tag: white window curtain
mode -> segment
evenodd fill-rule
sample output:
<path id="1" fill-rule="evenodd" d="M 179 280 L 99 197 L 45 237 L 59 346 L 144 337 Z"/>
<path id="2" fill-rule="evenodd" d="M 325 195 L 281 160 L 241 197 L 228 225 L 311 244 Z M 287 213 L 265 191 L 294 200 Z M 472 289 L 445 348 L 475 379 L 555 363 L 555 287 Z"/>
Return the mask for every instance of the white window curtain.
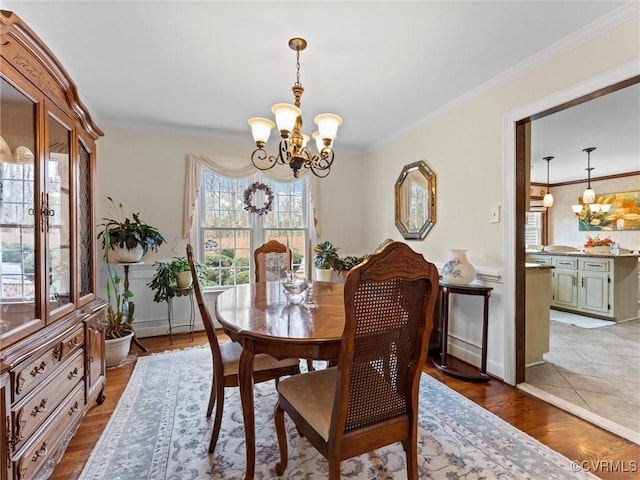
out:
<path id="1" fill-rule="evenodd" d="M 228 157 L 213 157 L 199 153 L 187 154 L 186 162 L 187 166 L 186 172 L 183 214 L 183 238 L 189 238 L 193 223 L 193 219 L 202 184 L 203 168 L 207 168 L 219 175 L 231 178 L 244 178 L 259 172 L 253 165 L 249 159 Z M 313 175 L 309 175 L 307 170 L 300 175 L 308 175 L 308 191 L 310 196 L 310 207 L 309 218 L 311 218 L 309 235 L 311 239 L 315 239 L 316 244 L 319 237 L 318 212 L 317 207 L 318 203 L 318 178 Z M 275 167 L 262 173 L 273 181 L 284 183 L 298 181 L 293 175 L 291 168 L 286 165 L 276 165 Z"/>

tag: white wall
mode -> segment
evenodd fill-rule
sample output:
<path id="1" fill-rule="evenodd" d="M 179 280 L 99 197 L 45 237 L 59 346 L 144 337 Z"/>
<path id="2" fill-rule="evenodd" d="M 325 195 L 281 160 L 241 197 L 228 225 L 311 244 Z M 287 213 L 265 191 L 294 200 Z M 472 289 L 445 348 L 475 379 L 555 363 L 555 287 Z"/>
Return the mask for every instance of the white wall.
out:
<path id="1" fill-rule="evenodd" d="M 548 210 L 550 231 L 549 232 L 549 244 L 569 245 L 582 248 L 588 234 L 593 237 L 597 234 L 602 238 L 609 237 L 622 247 L 633 250 L 640 250 L 640 231 L 582 231 L 578 231 L 578 222 L 569 205 L 577 204 L 587 184 L 576 184 L 551 188 L 554 199 L 554 206 Z M 591 182 L 592 187 L 598 196 L 602 194 L 640 190 L 640 175 Z M 640 168 L 640 158 L 638 162 Z"/>
<path id="2" fill-rule="evenodd" d="M 166 304 L 154 304 L 152 291 L 146 285 L 154 274 L 153 261 L 169 259 L 174 256 L 184 256 L 187 240 L 182 238 L 183 203 L 187 153 L 203 153 L 213 156 L 248 158 L 254 147 L 249 131 L 245 143 L 231 142 L 182 135 L 118 129 L 103 127 L 106 135 L 97 142 L 98 156 L 97 219 L 113 215 L 113 209 L 106 197 L 112 197 L 117 204 L 122 203 L 126 213 L 140 212 L 142 220 L 158 228 L 168 242 L 155 253 L 150 251 L 143 260 L 145 265 L 131 267 L 129 277 L 136 307 L 136 333 L 141 337 L 167 333 Z M 362 212 L 365 200 L 364 182 L 358 181 L 363 161 L 361 157 L 341 152 L 337 144 L 336 157 L 330 175 L 321 181 L 319 204 L 319 226 L 321 239 L 331 240 L 343 252 L 364 252 Z M 175 301 L 175 317 L 180 321 L 188 317 L 189 302 L 182 298 Z M 106 298 L 105 283 L 107 272 L 102 262 L 99 266 L 99 293 Z"/>
<path id="3" fill-rule="evenodd" d="M 512 202 L 515 180 L 512 172 L 508 178 L 504 173 L 514 168 L 505 164 L 505 153 L 514 146 L 505 146 L 505 119 L 514 111 L 618 67 L 639 60 L 639 21 L 636 17 L 530 70 L 522 75 L 454 107 L 423 125 L 372 152 L 367 159 L 367 187 L 377 195 L 368 197 L 369 208 L 365 212 L 365 239 L 376 239 L 384 237 L 401 238 L 393 224 L 393 183 L 404 165 L 421 159 L 426 161 L 437 175 L 437 222 L 425 240 L 411 242 L 412 247 L 440 266 L 448 259 L 452 248 L 465 248 L 469 250 L 468 257 L 480 272 L 503 273 L 513 272 L 514 266 L 506 262 L 508 247 L 504 241 L 513 235 L 502 216 L 500 223 L 490 223 L 490 209 Z M 505 364 L 505 354 L 513 344 L 513 339 L 503 333 L 513 330 L 514 318 L 505 318 L 506 301 L 514 303 L 515 291 L 504 291 L 503 281 L 481 280 L 495 289 L 490 304 L 488 371 L 502 378 L 512 366 Z M 464 297 L 454 301 L 450 331 L 453 345 L 452 352 L 477 365 L 480 336 L 479 308 L 469 298 Z"/>

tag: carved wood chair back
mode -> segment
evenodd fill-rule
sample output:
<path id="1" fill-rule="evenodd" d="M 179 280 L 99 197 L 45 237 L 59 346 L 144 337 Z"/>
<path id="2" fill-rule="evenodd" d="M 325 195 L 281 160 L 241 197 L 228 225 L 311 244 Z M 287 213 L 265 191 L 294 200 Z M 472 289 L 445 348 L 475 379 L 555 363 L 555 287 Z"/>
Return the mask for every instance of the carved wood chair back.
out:
<path id="1" fill-rule="evenodd" d="M 298 429 L 329 461 L 329 479 L 340 478 L 340 461 L 398 441 L 402 442 L 407 456 L 408 478 L 417 480 L 417 424 L 420 377 L 427 352 L 439 287 L 438 269 L 402 242 L 387 242 L 378 250 L 350 272 L 344 286 L 345 328 L 342 337 L 342 350 L 336 367 L 284 379 L 278 386 L 279 398 L 275 411 L 275 419 L 281 455 L 276 471 L 283 475 L 287 462 L 287 445 L 284 427 L 284 411 L 295 422 Z"/>

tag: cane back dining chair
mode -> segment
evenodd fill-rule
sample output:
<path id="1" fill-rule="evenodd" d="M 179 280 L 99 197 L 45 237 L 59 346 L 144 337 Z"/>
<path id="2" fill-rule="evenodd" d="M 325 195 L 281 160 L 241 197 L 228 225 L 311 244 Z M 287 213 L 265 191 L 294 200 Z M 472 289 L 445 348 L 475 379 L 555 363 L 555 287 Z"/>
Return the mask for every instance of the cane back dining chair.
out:
<path id="1" fill-rule="evenodd" d="M 261 282 L 281 279 L 283 270 L 292 270 L 292 254 L 291 250 L 288 246 L 284 245 L 276 240 L 271 240 L 255 249 L 254 254 L 255 282 Z"/>
<path id="2" fill-rule="evenodd" d="M 239 386 L 238 367 L 242 347 L 237 343 L 229 340 L 220 342 L 211 316 L 204 302 L 195 264 L 192 247 L 189 243 L 186 248 L 187 258 L 192 272 L 194 292 L 212 353 L 213 365 L 213 371 L 212 384 L 207 411 L 207 418 L 211 417 L 215 405 L 215 412 L 214 425 L 208 450 L 211 454 L 215 448 L 221 427 L 224 402 L 224 388 Z M 299 360 L 295 359 L 278 360 L 266 354 L 257 354 L 254 361 L 254 382 L 258 383 L 275 379 L 276 385 L 281 377 L 300 373 Z"/>
<path id="3" fill-rule="evenodd" d="M 279 280 L 282 276 L 283 270 L 292 270 L 292 252 L 290 248 L 276 240 L 270 240 L 256 249 L 254 255 L 255 283 L 262 282 Z M 307 370 L 310 371 L 315 368 L 311 360 L 306 360 Z"/>
<path id="4" fill-rule="evenodd" d="M 344 288 L 345 324 L 337 367 L 305 373 L 284 379 L 277 385 L 278 399 L 274 416 L 280 451 L 280 461 L 276 467 L 277 475 L 283 475 L 288 461 L 284 412 L 293 420 L 298 430 L 329 462 L 329 480 L 340 479 L 340 461 L 401 441 L 406 454 L 408 479 L 417 480 L 417 437 L 418 397 L 422 368 L 425 361 L 439 287 L 437 268 L 402 242 L 388 242 L 348 274 Z"/>

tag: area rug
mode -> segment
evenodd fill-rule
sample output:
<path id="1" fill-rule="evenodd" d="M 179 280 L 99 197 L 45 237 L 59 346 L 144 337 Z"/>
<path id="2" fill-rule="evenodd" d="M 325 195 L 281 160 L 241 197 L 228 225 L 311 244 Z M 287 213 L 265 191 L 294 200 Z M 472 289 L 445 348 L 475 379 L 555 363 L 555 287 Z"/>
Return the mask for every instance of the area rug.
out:
<path id="1" fill-rule="evenodd" d="M 205 416 L 210 387 L 211 361 L 209 348 L 194 348 L 138 358 L 133 374 L 110 420 L 80 476 L 81 480 L 202 479 L 231 480 L 244 478 L 245 468 L 244 430 L 238 389 L 227 389 L 223 424 L 215 453 L 208 454 L 207 449 L 213 422 Z M 419 427 L 419 475 L 421 479 L 573 479 L 596 478 L 573 462 L 535 440 L 424 373 L 421 380 Z M 255 386 L 256 420 L 256 480 L 277 479 L 274 470 L 279 454 L 273 421 L 273 409 L 276 398 L 273 381 Z M 405 458 L 401 444 L 394 444 L 341 463 L 341 474 L 343 479 L 406 479 Z M 327 479 L 327 462 L 297 431 L 287 417 L 289 463 L 283 479 Z"/>
<path id="2" fill-rule="evenodd" d="M 555 310 L 551 309 L 550 312 L 550 320 L 572 325 L 583 328 L 597 328 L 615 325 L 616 321 L 610 321 L 574 314 L 567 312 Z"/>

